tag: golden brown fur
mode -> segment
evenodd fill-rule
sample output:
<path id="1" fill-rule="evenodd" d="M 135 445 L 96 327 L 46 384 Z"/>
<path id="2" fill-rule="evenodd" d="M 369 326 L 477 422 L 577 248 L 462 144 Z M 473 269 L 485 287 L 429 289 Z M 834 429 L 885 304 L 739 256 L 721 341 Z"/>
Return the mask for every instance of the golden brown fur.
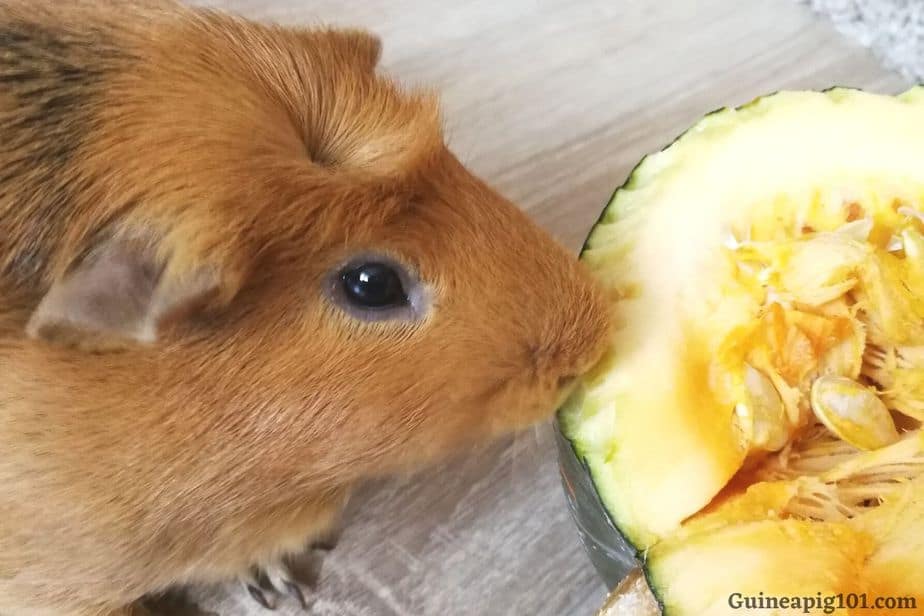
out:
<path id="1" fill-rule="evenodd" d="M 601 352 L 606 326 L 600 297 L 576 261 L 509 203 L 464 169 L 443 144 L 435 103 L 428 95 L 404 92 L 375 72 L 379 42 L 365 32 L 281 29 L 153 0 L 128 6 L 122 2 L 4 0 L 0 5 L 0 614 L 7 616 L 92 616 L 124 614 L 139 596 L 180 582 L 221 580 L 301 546 L 331 525 L 351 486 L 363 478 L 404 471 L 548 417 L 570 377 L 587 368 Z M 346 256 L 371 247 L 411 264 L 433 290 L 433 308 L 422 322 L 360 322 L 339 311 L 320 291 L 325 275 Z M 87 266 L 113 252 L 149 262 L 156 306 L 148 321 L 119 306 L 101 317 L 99 330 L 62 321 Z"/>

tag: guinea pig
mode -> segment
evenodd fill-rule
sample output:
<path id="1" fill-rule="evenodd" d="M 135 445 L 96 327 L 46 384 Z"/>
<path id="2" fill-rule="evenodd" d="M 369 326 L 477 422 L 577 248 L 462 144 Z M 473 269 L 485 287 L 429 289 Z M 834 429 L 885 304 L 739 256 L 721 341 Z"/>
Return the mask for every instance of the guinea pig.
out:
<path id="1" fill-rule="evenodd" d="M 222 582 L 274 564 L 330 529 L 352 488 L 365 479 L 406 472 L 549 418 L 579 375 L 599 360 L 607 344 L 608 316 L 602 295 L 577 260 L 517 208 L 466 169 L 446 147 L 433 95 L 401 87 L 377 71 L 381 45 L 375 36 L 360 30 L 278 27 L 164 1 L 4 0 L 0 5 L 0 614 L 7 616 L 122 616 L 141 613 L 138 598 L 178 584 Z"/>

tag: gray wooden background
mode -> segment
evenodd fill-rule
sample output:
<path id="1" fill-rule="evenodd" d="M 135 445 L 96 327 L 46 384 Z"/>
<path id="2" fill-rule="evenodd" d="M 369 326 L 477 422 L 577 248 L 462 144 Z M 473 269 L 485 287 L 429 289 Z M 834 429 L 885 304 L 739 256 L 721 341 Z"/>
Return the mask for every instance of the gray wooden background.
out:
<path id="1" fill-rule="evenodd" d="M 706 111 L 779 89 L 853 85 L 885 92 L 899 91 L 905 84 L 877 64 L 867 51 L 844 39 L 806 7 L 787 0 L 351 0 L 199 0 L 253 17 L 288 23 L 330 22 L 368 27 L 384 37 L 384 67 L 405 81 L 441 87 L 451 146 L 472 166 L 575 251 L 612 191 L 640 156 L 665 144 Z M 342 543 L 325 561 L 313 613 L 330 616 L 556 616 L 593 614 L 605 593 L 586 560 L 567 514 L 549 432 L 539 430 L 466 456 L 422 475 L 370 486 L 354 499 Z M 265 613 L 235 588 L 199 589 L 202 606 L 228 616 Z M 283 605 L 276 613 L 297 615 L 294 605 Z"/>

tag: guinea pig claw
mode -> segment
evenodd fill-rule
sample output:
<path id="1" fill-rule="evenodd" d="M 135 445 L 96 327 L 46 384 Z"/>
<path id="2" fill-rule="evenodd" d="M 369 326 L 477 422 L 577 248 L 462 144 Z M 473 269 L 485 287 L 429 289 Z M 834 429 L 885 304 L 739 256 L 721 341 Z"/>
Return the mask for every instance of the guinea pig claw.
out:
<path id="1" fill-rule="evenodd" d="M 282 595 L 286 595 L 296 601 L 303 610 L 307 610 L 309 606 L 305 593 L 292 571 L 286 563 L 279 561 L 260 570 L 252 570 L 242 577 L 241 581 L 251 598 L 264 608 L 268 610 L 275 610 L 282 599 Z"/>
<path id="2" fill-rule="evenodd" d="M 270 610 L 275 610 L 278 602 L 278 595 L 275 589 L 268 589 L 261 585 L 254 575 L 249 575 L 240 581 L 252 599 L 265 609 Z"/>
<path id="3" fill-rule="evenodd" d="M 300 605 L 303 610 L 308 610 L 308 604 L 301 588 L 295 582 L 286 582 L 285 587 L 288 594 L 299 602 Z"/>
<path id="4" fill-rule="evenodd" d="M 246 584 L 246 588 L 250 596 L 259 604 L 264 608 L 268 610 L 276 610 L 275 597 L 275 590 L 271 591 L 266 591 L 259 587 L 251 584 Z M 273 601 L 269 598 L 273 596 Z"/>
<path id="5" fill-rule="evenodd" d="M 267 577 L 263 572 L 255 569 L 248 572 L 240 578 L 240 582 L 251 598 L 265 609 L 270 610 L 275 610 L 279 602 L 279 596 L 277 590 L 271 586 Z"/>
<path id="6" fill-rule="evenodd" d="M 295 576 L 289 567 L 285 562 L 280 562 L 268 567 L 265 572 L 271 585 L 277 590 L 286 594 L 297 601 L 302 608 L 306 610 L 309 606 L 304 593 Z"/>

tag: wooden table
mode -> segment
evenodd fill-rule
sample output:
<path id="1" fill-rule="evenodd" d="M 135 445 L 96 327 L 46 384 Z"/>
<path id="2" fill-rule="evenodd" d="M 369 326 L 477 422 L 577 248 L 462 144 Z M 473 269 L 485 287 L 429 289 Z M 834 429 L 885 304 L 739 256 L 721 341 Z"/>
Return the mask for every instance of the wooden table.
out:
<path id="1" fill-rule="evenodd" d="M 804 6 L 785 0 L 345 0 L 199 0 L 253 17 L 288 23 L 330 22 L 367 26 L 384 37 L 384 67 L 405 81 L 435 85 L 442 89 L 450 143 L 467 163 L 515 201 L 575 251 L 612 191 L 641 156 L 664 145 L 705 112 L 776 90 L 850 85 L 891 93 L 902 90 L 902 80 L 880 68 L 866 51 L 846 41 Z M 540 430 L 470 455 L 420 476 L 369 487 L 355 499 L 341 545 L 326 560 L 313 614 L 334 616 L 556 616 L 593 614 L 605 592 L 588 563 L 565 507 L 549 432 Z M 215 589 L 201 592 L 202 605 L 227 616 L 264 614 L 240 592 Z M 293 606 L 282 606 L 277 614 L 298 614 Z"/>

